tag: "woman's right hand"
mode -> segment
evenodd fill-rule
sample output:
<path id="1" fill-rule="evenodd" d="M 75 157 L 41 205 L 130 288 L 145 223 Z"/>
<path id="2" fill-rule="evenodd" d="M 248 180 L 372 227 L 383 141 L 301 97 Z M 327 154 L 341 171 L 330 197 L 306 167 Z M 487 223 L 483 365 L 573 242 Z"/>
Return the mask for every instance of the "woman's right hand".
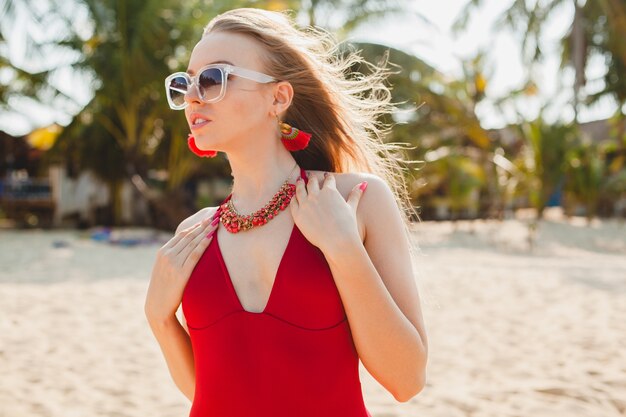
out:
<path id="1" fill-rule="evenodd" d="M 196 264 L 213 238 L 219 221 L 217 216 L 212 216 L 192 226 L 177 233 L 164 245 L 158 251 L 146 297 L 144 309 L 148 321 L 156 323 L 163 322 L 174 317 L 181 302 L 184 289 L 191 274 Z"/>

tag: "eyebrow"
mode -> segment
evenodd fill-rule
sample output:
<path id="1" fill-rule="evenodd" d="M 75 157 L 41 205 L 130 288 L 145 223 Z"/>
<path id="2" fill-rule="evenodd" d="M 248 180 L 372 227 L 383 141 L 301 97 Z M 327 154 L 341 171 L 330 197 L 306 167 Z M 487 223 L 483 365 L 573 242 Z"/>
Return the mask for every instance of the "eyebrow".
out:
<path id="1" fill-rule="evenodd" d="M 228 61 L 224 60 L 220 60 L 211 63 L 202 65 L 201 68 L 202 68 L 209 65 L 217 64 L 221 63 L 231 65 L 235 66 L 234 65 L 234 64 Z M 190 69 L 185 70 L 188 74 L 193 75 L 194 73 L 194 71 Z"/>

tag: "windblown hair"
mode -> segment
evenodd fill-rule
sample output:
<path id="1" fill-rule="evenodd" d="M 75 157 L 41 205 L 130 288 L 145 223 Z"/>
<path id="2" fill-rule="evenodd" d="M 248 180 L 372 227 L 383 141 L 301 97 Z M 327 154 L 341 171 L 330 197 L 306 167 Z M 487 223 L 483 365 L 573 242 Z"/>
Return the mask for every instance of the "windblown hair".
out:
<path id="1" fill-rule="evenodd" d="M 392 191 L 401 210 L 410 243 L 410 220 L 417 215 L 409 199 L 400 156 L 401 144 L 383 142 L 391 127 L 383 123 L 381 117 L 394 111 L 390 90 L 384 83 L 391 72 L 387 67 L 387 59 L 376 65 L 368 62 L 355 50 L 345 52 L 329 32 L 315 27 L 299 28 L 287 12 L 275 12 L 250 8 L 239 8 L 224 13 L 213 18 L 205 28 L 203 36 L 216 32 L 230 32 L 250 36 L 261 44 L 265 50 L 262 58 L 266 73 L 280 80 L 288 81 L 292 85 L 294 92 L 293 100 L 284 117 L 285 122 L 313 134 L 308 147 L 291 154 L 302 168 L 335 172 L 366 172 L 374 174 L 386 181 Z M 370 69 L 367 75 L 353 71 L 355 67 Z"/>

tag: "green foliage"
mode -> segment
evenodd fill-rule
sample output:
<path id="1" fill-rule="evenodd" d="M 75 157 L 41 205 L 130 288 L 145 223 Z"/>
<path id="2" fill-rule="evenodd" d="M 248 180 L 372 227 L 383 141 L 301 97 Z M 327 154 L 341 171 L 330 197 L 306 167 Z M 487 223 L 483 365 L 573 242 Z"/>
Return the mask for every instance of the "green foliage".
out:
<path id="1" fill-rule="evenodd" d="M 93 77 L 94 97 L 63 132 L 48 156 L 52 159 L 69 159 L 72 165 L 93 170 L 107 180 L 116 183 L 135 174 L 145 179 L 150 168 L 168 171 L 167 191 L 173 190 L 195 175 L 205 173 L 228 173 L 224 159 L 202 161 L 187 150 L 186 139 L 188 128 L 182 112 L 171 112 L 164 97 L 163 78 L 173 71 L 184 70 L 194 44 L 200 38 L 203 27 L 215 15 L 231 8 L 249 6 L 275 10 L 292 9 L 313 23 L 334 30 L 340 40 L 361 23 L 392 13 L 407 13 L 407 1 L 341 0 L 270 0 L 266 1 L 174 0 L 49 0 L 51 13 L 66 23 L 67 31 L 52 42 L 60 53 L 73 53 L 80 58 L 71 65 Z M 615 140 L 601 149 L 581 143 L 574 127 L 560 124 L 550 125 L 541 118 L 519 125 L 519 134 L 524 140 L 521 148 L 495 150 L 493 138 L 480 125 L 474 108 L 484 99 L 490 74 L 485 71 L 485 52 L 463 62 L 463 76 L 452 80 L 417 57 L 387 46 L 362 43 L 355 45 L 369 62 L 378 63 L 387 52 L 394 71 L 389 80 L 398 111 L 381 122 L 395 123 L 388 139 L 412 145 L 407 158 L 424 162 L 414 177 L 412 171 L 407 181 L 416 206 L 446 205 L 456 218 L 463 210 L 510 193 L 512 184 L 541 212 L 548 198 L 566 176 L 568 196 L 592 207 L 604 195 L 619 192 L 624 183 L 625 144 Z M 610 67 L 605 79 L 606 88 L 591 100 L 613 93 L 623 103 L 624 43 L 616 42 L 617 34 L 624 34 L 621 20 L 606 17 L 609 3 L 587 2 L 584 12 L 591 25 L 585 33 L 587 38 L 595 36 L 589 50 L 605 54 Z M 501 20 L 501 25 L 527 30 L 524 49 L 530 62 L 538 60 L 542 54 L 538 39 L 547 19 L 564 2 L 553 1 L 532 7 L 516 0 Z M 14 76 L 23 81 L 0 87 L 0 105 L 14 94 L 39 94 L 47 88 L 49 73 L 32 74 L 16 68 Z M 71 19 L 85 9 L 89 19 L 80 29 Z M 517 93 L 526 95 L 534 92 L 534 83 L 529 82 Z M 482 0 L 471 0 L 462 21 Z M 11 64 L 0 54 L 0 70 Z M 0 9 L 0 20 L 7 20 L 7 9 Z M 611 25 L 599 27 L 603 15 Z M 563 52 L 564 62 L 571 62 L 571 54 Z M 6 34 L 6 24 L 0 27 L 0 37 Z M 626 135 L 622 131 L 611 135 L 618 138 Z"/>
<path id="2" fill-rule="evenodd" d="M 521 154 L 521 171 L 527 174 L 527 187 L 531 204 L 536 208 L 540 217 L 549 197 L 554 193 L 563 176 L 566 153 L 575 133 L 574 125 L 556 124 L 547 124 L 541 115 L 531 122 L 523 122 L 520 126 L 520 131 L 526 142 L 526 151 Z"/>
<path id="3" fill-rule="evenodd" d="M 588 218 L 595 216 L 600 195 L 602 191 L 606 167 L 604 163 L 604 159 L 597 144 L 589 141 L 580 141 L 568 150 L 566 170 L 567 178 L 567 182 L 564 188 L 567 198 L 572 202 L 576 202 L 584 204 Z"/>
<path id="4" fill-rule="evenodd" d="M 610 136 L 600 141 L 593 141 L 588 138 L 578 136 L 567 151 L 565 172 L 567 180 L 564 188 L 566 203 L 570 212 L 573 205 L 579 204 L 584 206 L 588 220 L 597 215 L 602 203 L 615 201 L 620 198 L 626 198 L 626 141 L 613 132 L 609 132 Z M 617 126 L 623 126 L 623 119 L 620 117 L 615 120 Z"/>
<path id="5" fill-rule="evenodd" d="M 398 109 L 392 120 L 384 122 L 396 122 L 390 135 L 394 142 L 403 142 L 413 145 L 413 149 L 408 153 L 409 159 L 424 162 L 415 176 L 411 173 L 407 179 L 410 194 L 415 203 L 427 208 L 442 205 L 450 209 L 455 217 L 461 210 L 476 205 L 475 197 L 488 183 L 486 172 L 492 144 L 487 132 L 482 128 L 474 110 L 476 103 L 482 100 L 486 83 L 482 68 L 482 54 L 465 64 L 465 77 L 457 80 L 450 79 L 417 57 L 396 49 L 374 44 L 354 44 L 369 62 L 378 63 L 388 53 L 394 72 L 389 78 L 389 83 L 392 88 L 392 97 Z M 354 71 L 363 71 L 360 67 Z"/>
<path id="6" fill-rule="evenodd" d="M 626 103 L 626 80 L 624 76 L 626 69 L 626 31 L 626 3 L 622 1 L 598 1 L 572 2 L 568 0 L 554 0 L 530 2 L 523 0 L 514 0 L 500 17 L 496 25 L 496 29 L 509 28 L 522 36 L 522 46 L 523 60 L 528 67 L 527 76 L 532 78 L 533 66 L 544 58 L 545 45 L 541 44 L 541 37 L 549 25 L 549 19 L 562 12 L 563 7 L 579 4 L 569 29 L 560 41 L 561 51 L 561 69 L 572 66 L 582 87 L 585 83 L 585 69 L 592 56 L 602 57 L 607 69 L 602 77 L 604 88 L 586 97 L 585 104 L 590 105 L 609 95 L 616 99 L 620 106 Z M 453 26 L 457 32 L 466 27 L 473 11 L 485 4 L 484 0 L 471 0 L 466 5 Z"/>
<path id="7" fill-rule="evenodd" d="M 0 71 L 3 75 L 0 79 L 0 109 L 7 111 L 15 110 L 8 104 L 12 98 L 29 98 L 44 103 L 52 103 L 56 98 L 72 101 L 72 98 L 56 87 L 50 80 L 54 75 L 56 68 L 47 64 L 44 58 L 47 45 L 36 38 L 33 27 L 45 27 L 49 22 L 48 16 L 41 10 L 41 4 L 31 2 L 27 0 L 10 0 L 0 3 Z M 25 67 L 25 63 L 30 63 L 30 68 Z M 34 66 L 35 62 L 39 66 Z"/>

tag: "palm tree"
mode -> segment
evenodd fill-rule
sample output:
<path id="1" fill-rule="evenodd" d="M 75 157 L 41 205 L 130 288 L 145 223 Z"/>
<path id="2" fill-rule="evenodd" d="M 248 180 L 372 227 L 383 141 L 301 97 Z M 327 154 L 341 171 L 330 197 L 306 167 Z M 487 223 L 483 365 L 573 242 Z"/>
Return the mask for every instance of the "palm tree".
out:
<path id="1" fill-rule="evenodd" d="M 555 192 L 563 179 L 565 168 L 567 151 L 576 137 L 576 128 L 569 124 L 550 124 L 546 123 L 541 113 L 534 121 L 524 122 L 519 126 L 520 134 L 525 140 L 526 146 L 517 159 L 521 171 L 526 173 L 527 177 L 526 185 L 531 205 L 536 209 L 536 219 L 541 221 L 549 197 Z"/>
<path id="2" fill-rule="evenodd" d="M 569 207 L 574 203 L 582 203 L 585 208 L 585 212 L 588 226 L 597 213 L 600 196 L 603 193 L 604 181 L 606 174 L 605 158 L 600 149 L 600 146 L 590 141 L 581 141 L 576 145 L 571 147 L 568 151 L 567 160 L 567 164 L 565 168 L 565 175 L 568 177 L 564 187 L 565 194 Z"/>
<path id="3" fill-rule="evenodd" d="M 310 0 L 306 1 L 298 0 L 284 2 L 306 17 L 306 24 L 323 27 L 335 33 L 342 40 L 360 25 L 366 22 L 375 20 L 392 15 L 412 15 L 425 24 L 431 24 L 422 14 L 414 12 L 407 6 L 411 3 L 406 0 Z"/>
<path id="4" fill-rule="evenodd" d="M 167 5 L 159 1 L 109 1 L 86 0 L 73 5 L 75 10 L 82 7 L 87 9 L 91 25 L 91 31 L 86 38 L 79 33 L 70 33 L 58 45 L 81 53 L 82 59 L 73 67 L 91 73 L 96 82 L 93 98 L 62 134 L 59 140 L 58 150 L 69 148 L 74 149 L 82 164 L 100 174 L 109 183 L 114 209 L 114 219 L 120 219 L 121 205 L 120 196 L 122 181 L 128 178 L 145 178 L 150 157 L 165 131 L 178 122 L 170 123 L 161 129 L 156 128 L 166 116 L 166 107 L 162 102 L 162 77 L 168 71 L 167 58 L 176 56 L 175 47 L 171 41 L 172 32 L 177 30 L 190 37 L 187 27 L 176 25 L 176 17 L 168 13 Z M 59 5 L 57 9 L 60 20 L 69 20 L 75 12 L 67 7 L 63 9 Z"/>
<path id="5" fill-rule="evenodd" d="M 455 220 L 463 210 L 475 204 L 476 195 L 491 180 L 486 173 L 491 168 L 491 141 L 486 132 L 481 126 L 475 112 L 475 105 L 482 99 L 486 84 L 482 69 L 481 55 L 465 63 L 465 77 L 459 80 L 452 80 L 415 56 L 388 46 L 366 43 L 354 44 L 371 63 L 387 59 L 398 69 L 389 77 L 393 101 L 397 103 L 398 111 L 390 121 L 396 122 L 390 136 L 393 141 L 411 145 L 408 155 L 411 160 L 421 161 L 421 167 L 412 170 L 406 180 L 410 187 L 411 197 L 416 205 L 425 206 L 429 209 L 447 209 Z M 354 71 L 364 71 L 361 67 Z"/>
<path id="6" fill-rule="evenodd" d="M 168 109 L 162 93 L 162 81 L 165 74 L 180 69 L 190 55 L 189 40 L 199 39 L 202 29 L 198 21 L 208 22 L 212 16 L 230 8 L 251 5 L 246 1 L 214 1 L 209 5 L 200 0 L 191 0 L 182 5 L 172 0 L 141 0 L 117 1 L 83 0 L 76 3 L 76 7 L 86 7 L 92 23 L 91 33 L 85 38 L 76 33 L 61 44 L 81 53 L 83 58 L 76 67 L 91 71 L 98 83 L 92 100 L 81 113 L 78 120 L 86 119 L 89 123 L 75 123 L 61 135 L 59 142 L 73 142 L 67 137 L 80 135 L 92 141 L 109 140 L 121 154 L 122 158 L 109 160 L 107 166 L 113 166 L 121 175 L 109 176 L 115 206 L 119 207 L 119 192 L 122 178 L 129 178 L 147 198 L 157 202 L 158 195 L 152 192 L 145 177 L 149 166 L 161 166 L 169 171 L 167 191 L 176 190 L 190 175 L 202 169 L 225 170 L 225 161 L 200 162 L 186 151 L 186 143 L 181 137 L 187 129 L 183 114 L 174 114 Z M 299 2 L 256 1 L 254 7 L 282 8 Z M 180 210 L 168 216 L 179 221 L 182 214 Z M 100 171 L 104 174 L 109 170 L 100 166 Z M 169 226 L 177 224 L 173 220 L 168 222 Z M 71 16 L 66 14 L 62 18 L 68 20 Z M 84 162 L 92 160 L 86 155 Z M 77 149 L 89 149 L 78 145 Z M 166 198 L 170 206 L 172 199 Z M 359 18 L 366 18 L 362 12 Z"/>
<path id="7" fill-rule="evenodd" d="M 36 99 L 40 102 L 50 104 L 59 98 L 76 104 L 73 98 L 57 88 L 51 80 L 59 66 L 66 65 L 62 63 L 57 63 L 53 65 L 47 65 L 44 58 L 46 45 L 36 39 L 31 30 L 35 26 L 47 26 L 49 16 L 34 4 L 26 0 L 10 0 L 0 3 L 0 70 L 5 76 L 0 84 L 0 109 L 9 112 L 16 111 L 9 103 L 10 99 L 15 97 Z M 14 49 L 20 50 L 22 55 L 17 58 L 20 62 L 10 59 L 11 53 Z M 23 67 L 24 62 L 38 63 L 36 69 Z"/>
<path id="8" fill-rule="evenodd" d="M 623 76 L 626 69 L 626 45 L 622 40 L 626 38 L 626 3 L 616 0 L 598 1 L 562 0 L 538 1 L 531 5 L 524 0 L 514 0 L 510 7 L 504 12 L 497 23 L 496 28 L 508 27 L 523 34 L 522 49 L 524 61 L 528 68 L 528 78 L 532 73 L 532 67 L 541 59 L 543 52 L 540 39 L 549 19 L 556 14 L 562 12 L 563 7 L 569 5 L 573 6 L 574 12 L 570 28 L 561 41 L 561 69 L 573 66 L 575 73 L 573 106 L 576 117 L 573 122 L 578 123 L 579 102 L 589 105 L 605 96 L 611 96 L 616 100 L 620 109 L 626 102 L 626 81 Z M 601 91 L 589 95 L 585 100 L 581 100 L 581 90 L 587 83 L 585 72 L 587 63 L 592 55 L 603 57 L 607 66 L 607 71 L 602 77 L 605 86 Z M 460 14 L 453 27 L 458 31 L 465 27 L 474 9 L 483 5 L 483 0 L 470 0 Z"/>
<path id="9" fill-rule="evenodd" d="M 164 99 L 163 79 L 166 74 L 180 69 L 189 56 L 190 50 L 187 39 L 199 39 L 202 28 L 197 22 L 203 15 L 208 22 L 210 16 L 233 6 L 232 2 L 214 2 L 210 8 L 199 1 L 188 2 L 184 8 L 176 1 L 148 0 L 117 1 L 84 0 L 75 4 L 75 8 L 86 7 L 91 23 L 91 33 L 85 38 L 77 33 L 72 33 L 69 38 L 61 43 L 64 47 L 81 52 L 82 59 L 75 67 L 92 73 L 97 81 L 93 98 L 60 137 L 58 149 L 75 148 L 84 165 L 100 173 L 110 185 L 115 219 L 120 219 L 120 193 L 123 180 L 129 179 L 158 210 L 172 210 L 161 226 L 170 227 L 185 214 L 185 208 L 171 209 L 176 204 L 171 197 L 151 187 L 146 177 L 150 166 L 166 167 L 169 173 L 166 194 L 175 190 L 193 171 L 199 169 L 201 163 L 190 156 L 183 136 L 187 128 L 183 115 L 171 112 Z M 92 155 L 95 145 L 110 146 L 110 152 L 101 152 L 101 159 L 94 159 Z M 78 146 L 78 137 L 89 141 L 92 146 Z M 71 19 L 71 9 L 69 14 L 60 15 L 61 19 Z"/>

